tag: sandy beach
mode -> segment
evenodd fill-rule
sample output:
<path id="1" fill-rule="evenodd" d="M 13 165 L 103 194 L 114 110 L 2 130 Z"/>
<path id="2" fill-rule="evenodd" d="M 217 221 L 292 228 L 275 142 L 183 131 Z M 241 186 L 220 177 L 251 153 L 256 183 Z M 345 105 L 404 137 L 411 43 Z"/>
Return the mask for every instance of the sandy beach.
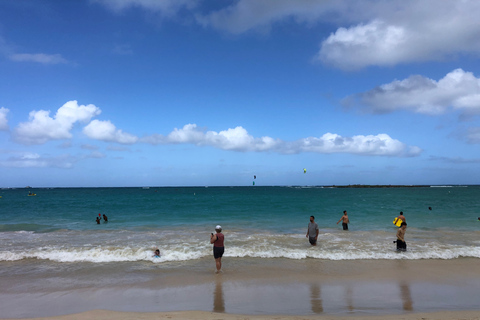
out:
<path id="1" fill-rule="evenodd" d="M 1 277 L 0 302 L 1 318 L 83 319 L 373 319 L 478 319 L 480 315 L 478 296 L 480 285 L 480 272 L 477 259 L 467 258 L 448 260 L 380 260 L 332 261 L 277 259 L 243 259 L 229 258 L 224 261 L 224 272 L 218 275 L 214 274 L 212 259 L 202 259 L 195 264 L 169 264 L 146 269 L 127 267 L 113 267 L 109 264 L 97 266 L 84 275 L 92 280 L 83 279 L 82 270 L 65 267 L 63 271 L 54 270 L 48 271 L 48 263 L 32 261 L 32 268 L 45 268 L 43 278 L 33 278 L 27 273 Z M 125 282 L 126 274 L 130 280 Z"/>
<path id="2" fill-rule="evenodd" d="M 374 319 L 397 320 L 448 320 L 452 319 L 473 320 L 480 319 L 480 311 L 474 311 L 441 312 L 431 313 L 418 313 L 403 315 L 361 316 L 289 316 L 275 315 L 257 316 L 247 315 L 225 314 L 198 311 L 184 312 L 152 313 L 142 313 L 138 312 L 134 313 L 109 311 L 103 310 L 93 310 L 84 313 L 45 318 L 35 318 L 38 319 L 75 320 L 153 320 L 158 319 L 189 320 L 193 319 L 204 320 L 215 320 L 219 319 L 230 320 L 243 320 L 247 319 L 258 320 L 265 320 L 269 319 L 282 320 L 318 319 L 319 320 L 351 320 L 355 319 L 360 320 Z"/>

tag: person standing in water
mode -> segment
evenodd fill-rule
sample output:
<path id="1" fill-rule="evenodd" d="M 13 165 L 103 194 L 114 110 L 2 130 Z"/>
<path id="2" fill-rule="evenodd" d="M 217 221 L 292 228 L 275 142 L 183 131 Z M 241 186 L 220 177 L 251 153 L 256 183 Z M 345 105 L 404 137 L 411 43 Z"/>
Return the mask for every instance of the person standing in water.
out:
<path id="1" fill-rule="evenodd" d="M 401 221 L 406 222 L 406 219 L 402 211 L 401 211 L 398 217 L 396 218 L 403 220 Z"/>
<path id="2" fill-rule="evenodd" d="M 347 230 L 348 232 L 348 227 L 349 219 L 347 213 L 346 209 L 344 212 L 343 210 L 344 215 L 341 218 L 337 223 L 337 226 L 339 222 L 343 220 L 342 224 L 343 228 L 343 230 Z"/>
<path id="3" fill-rule="evenodd" d="M 218 224 L 215 229 L 216 233 L 216 234 L 211 233 L 211 236 L 210 243 L 214 245 L 213 248 L 213 254 L 215 259 L 216 267 L 216 273 L 219 273 L 223 271 L 221 270 L 222 264 L 222 258 L 224 251 L 224 236 L 222 233 L 222 227 Z"/>
<path id="4" fill-rule="evenodd" d="M 319 231 L 318 224 L 313 220 L 315 219 L 314 216 L 310 216 L 310 221 L 308 225 L 306 237 L 309 238 L 309 241 L 311 245 L 315 246 L 318 238 Z"/>
<path id="5" fill-rule="evenodd" d="M 407 247 L 404 237 L 405 235 L 407 224 L 406 222 L 402 222 L 401 227 L 398 229 L 397 234 L 397 242 L 396 240 L 397 246 L 397 250 L 400 251 L 406 251 Z"/>

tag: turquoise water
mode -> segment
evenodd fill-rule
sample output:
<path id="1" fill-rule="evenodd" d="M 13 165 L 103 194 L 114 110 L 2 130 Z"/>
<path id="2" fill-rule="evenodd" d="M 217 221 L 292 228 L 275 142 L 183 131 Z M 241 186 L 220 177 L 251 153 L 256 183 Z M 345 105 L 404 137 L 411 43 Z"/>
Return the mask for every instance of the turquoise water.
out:
<path id="1" fill-rule="evenodd" d="M 151 260 L 150 249 L 158 246 L 162 251 L 162 261 L 179 261 L 197 259 L 211 255 L 208 236 L 216 224 L 222 224 L 226 236 L 227 256 L 269 258 L 279 257 L 295 259 L 311 258 L 340 260 L 345 259 L 425 259 L 434 258 L 451 259 L 466 256 L 480 258 L 479 240 L 480 186 L 393 188 L 252 187 L 106 188 L 7 189 L 0 190 L 0 262 L 33 258 L 64 262 L 86 261 L 95 262 Z M 394 251 L 395 229 L 391 221 L 400 211 L 404 211 L 408 224 L 406 239 L 410 251 L 399 255 Z M 320 228 L 319 246 L 313 251 L 304 237 L 310 214 L 314 215 Z M 350 221 L 349 232 L 342 231 L 341 224 L 336 224 L 344 210 L 348 210 Z M 99 213 L 107 215 L 110 222 L 97 225 L 95 219 Z M 37 196 L 26 196 L 31 191 Z"/>

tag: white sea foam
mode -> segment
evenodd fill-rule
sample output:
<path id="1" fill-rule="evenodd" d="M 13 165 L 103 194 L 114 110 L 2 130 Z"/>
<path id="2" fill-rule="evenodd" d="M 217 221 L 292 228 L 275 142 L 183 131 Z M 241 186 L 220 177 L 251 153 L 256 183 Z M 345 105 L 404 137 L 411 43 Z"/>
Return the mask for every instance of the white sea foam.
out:
<path id="1" fill-rule="evenodd" d="M 224 257 L 247 258 L 277 258 L 300 259 L 351 260 L 365 260 L 384 259 L 388 260 L 405 259 L 415 260 L 420 259 L 454 259 L 462 257 L 480 258 L 480 247 L 474 246 L 446 245 L 410 245 L 407 252 L 396 252 L 393 245 L 380 245 L 372 243 L 364 245 L 361 249 L 357 248 L 352 244 L 331 247 L 325 244 L 320 244 L 316 247 L 310 247 L 306 245 L 295 247 L 284 247 L 274 244 L 259 243 L 254 245 L 244 246 L 227 246 Z M 212 254 L 210 246 L 180 246 L 161 249 L 162 255 L 160 259 L 153 257 L 153 250 L 137 247 L 99 247 L 66 248 L 45 248 L 23 251 L 0 251 L 0 261 L 13 261 L 25 259 L 32 259 L 49 260 L 59 262 L 90 262 L 94 263 L 121 262 L 150 261 L 154 263 L 195 260 L 211 256 Z"/>
<path id="2" fill-rule="evenodd" d="M 255 233 L 250 230 L 237 230 L 226 233 L 226 244 L 225 257 L 246 258 L 324 259 L 331 260 L 412 259 L 454 259 L 462 257 L 480 258 L 479 231 L 462 232 L 460 238 L 458 232 L 418 230 L 411 228 L 407 234 L 408 251 L 404 253 L 395 252 L 395 233 L 384 231 L 334 232 L 323 232 L 319 235 L 317 247 L 310 246 L 303 230 L 294 233 L 278 234 L 272 232 Z M 155 263 L 197 260 L 212 256 L 212 246 L 204 232 L 190 232 L 186 238 L 172 231 L 157 232 L 119 231 L 110 232 L 69 231 L 46 233 L 18 232 L 0 233 L 0 261 L 15 261 L 25 259 L 36 259 L 60 262 L 90 262 L 94 263 L 117 262 L 151 262 Z M 162 258 L 153 258 L 153 250 L 158 247 L 161 251 Z"/>

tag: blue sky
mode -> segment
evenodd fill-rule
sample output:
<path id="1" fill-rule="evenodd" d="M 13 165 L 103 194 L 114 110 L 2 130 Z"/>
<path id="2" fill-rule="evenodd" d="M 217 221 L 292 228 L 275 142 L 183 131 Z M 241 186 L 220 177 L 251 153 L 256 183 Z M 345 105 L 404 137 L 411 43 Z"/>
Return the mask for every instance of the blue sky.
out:
<path id="1" fill-rule="evenodd" d="M 480 1 L 343 0 L 327 1 L 295 0 L 95 0 L 73 1 L 38 0 L 0 1 L 0 187 L 207 186 L 250 186 L 256 174 L 256 185 L 441 184 L 478 184 L 480 180 Z"/>

